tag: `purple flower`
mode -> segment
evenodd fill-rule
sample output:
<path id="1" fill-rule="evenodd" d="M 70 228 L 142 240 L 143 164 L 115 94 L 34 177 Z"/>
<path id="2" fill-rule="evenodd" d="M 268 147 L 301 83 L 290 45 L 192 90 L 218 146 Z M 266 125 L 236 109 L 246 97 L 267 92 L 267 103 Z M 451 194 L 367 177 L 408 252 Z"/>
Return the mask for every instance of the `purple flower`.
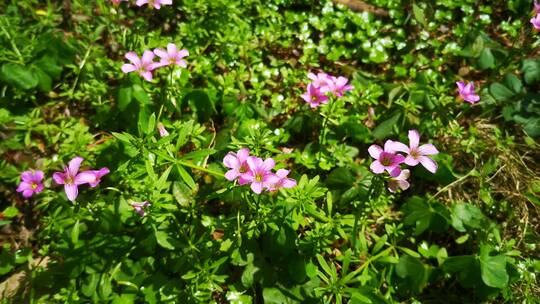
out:
<path id="1" fill-rule="evenodd" d="M 401 173 L 396 177 L 391 177 L 388 181 L 388 190 L 393 193 L 399 188 L 403 190 L 409 189 L 410 185 L 410 183 L 406 180 L 409 178 L 410 174 L 410 170 L 406 169 L 405 169 L 401 171 Z"/>
<path id="2" fill-rule="evenodd" d="M 328 85 L 332 82 L 332 77 L 329 75 L 325 73 L 318 73 L 316 74 L 312 73 L 308 73 L 308 78 L 313 81 L 310 83 L 317 88 L 321 89 L 322 88 Z"/>
<path id="3" fill-rule="evenodd" d="M 150 82 L 153 78 L 152 71 L 157 67 L 155 62 L 153 62 L 154 54 L 152 51 L 146 50 L 143 54 L 141 59 L 135 52 L 128 52 L 124 57 L 129 60 L 132 64 L 124 64 L 120 69 L 125 73 L 136 72 L 146 80 Z"/>
<path id="4" fill-rule="evenodd" d="M 353 85 L 348 84 L 348 79 L 345 77 L 341 76 L 337 77 L 331 76 L 331 81 L 328 82 L 327 86 L 321 88 L 321 91 L 327 93 L 325 92 L 329 92 L 331 93 L 337 97 L 342 97 L 346 91 L 350 91 L 354 89 Z"/>
<path id="5" fill-rule="evenodd" d="M 238 178 L 239 180 L 239 184 L 242 186 L 250 182 L 244 177 L 250 169 L 247 161 L 249 157 L 249 149 L 243 148 L 236 153 L 230 152 L 224 157 L 223 162 L 225 166 L 231 169 L 225 173 L 225 178 L 230 181 L 232 181 Z"/>
<path id="6" fill-rule="evenodd" d="M 146 213 L 144 209 L 152 205 L 147 201 L 143 201 L 145 202 L 133 202 L 129 204 L 134 208 L 134 209 L 141 217 L 145 216 Z"/>
<path id="7" fill-rule="evenodd" d="M 35 170 L 37 171 L 25 171 L 21 173 L 21 182 L 18 186 L 16 190 L 18 192 L 22 192 L 23 197 L 28 198 L 32 196 L 33 194 L 41 192 L 44 188 L 42 181 L 44 177 L 43 171 Z"/>
<path id="8" fill-rule="evenodd" d="M 243 176 L 248 182 L 251 182 L 251 190 L 257 194 L 260 194 L 265 188 L 267 189 L 271 187 L 272 185 L 271 181 L 273 174 L 271 171 L 275 165 L 274 159 L 270 158 L 265 160 L 259 159 L 261 158 L 251 156 L 247 158 L 247 163 L 249 167 L 249 171 Z"/>
<path id="9" fill-rule="evenodd" d="M 534 1 L 533 13 L 535 14 L 539 14 L 540 12 L 540 4 L 538 3 L 536 2 L 538 1 Z"/>
<path id="10" fill-rule="evenodd" d="M 370 165 L 371 170 L 376 174 L 382 173 L 386 170 L 392 177 L 396 177 L 400 174 L 401 170 L 399 166 L 404 161 L 405 157 L 399 154 L 395 154 L 395 152 L 392 148 L 393 141 L 387 140 L 384 146 L 384 150 L 379 146 L 374 144 L 369 147 L 368 151 L 371 157 L 376 160 Z"/>
<path id="11" fill-rule="evenodd" d="M 83 180 L 78 172 L 80 165 L 84 158 L 76 157 L 70 161 L 68 165 L 64 170 L 64 172 L 56 172 L 53 174 L 53 178 L 57 184 L 63 184 L 67 198 L 73 202 L 77 198 L 78 194 L 78 187 L 79 185 L 87 183 L 87 181 Z"/>
<path id="12" fill-rule="evenodd" d="M 82 172 L 78 174 L 78 178 L 79 180 L 89 184 L 92 188 L 96 187 L 101 181 L 101 177 L 102 177 L 110 172 L 109 168 L 104 167 L 98 170 L 90 170 Z"/>
<path id="13" fill-rule="evenodd" d="M 311 108 L 315 108 L 319 106 L 322 103 L 327 103 L 328 101 L 328 97 L 317 87 L 312 83 L 307 86 L 307 93 L 306 93 L 300 96 L 304 99 L 304 100 L 310 104 Z"/>
<path id="14" fill-rule="evenodd" d="M 172 0 L 137 0 L 136 4 L 137 6 L 141 6 L 145 4 L 147 4 L 151 7 L 153 7 L 156 9 L 160 9 L 161 7 L 161 5 L 172 5 Z"/>
<path id="15" fill-rule="evenodd" d="M 410 130 L 408 134 L 409 140 L 409 148 L 404 144 L 400 142 L 392 142 L 391 147 L 392 150 L 406 153 L 408 154 L 404 161 L 407 165 L 411 166 L 415 166 L 419 163 L 423 165 L 427 170 L 433 173 L 437 172 L 437 163 L 427 156 L 438 154 L 440 152 L 431 144 L 426 144 L 419 146 L 419 142 L 420 136 L 417 130 Z"/>
<path id="16" fill-rule="evenodd" d="M 295 187 L 297 183 L 294 179 L 288 178 L 287 177 L 290 171 L 285 169 L 279 169 L 275 174 L 270 177 L 269 182 L 271 186 L 267 190 L 274 191 L 275 191 L 281 188 L 291 188 Z"/>
<path id="17" fill-rule="evenodd" d="M 535 17 L 532 18 L 531 17 L 530 22 L 533 26 L 535 30 L 539 31 L 540 29 L 540 14 L 536 14 Z"/>
<path id="18" fill-rule="evenodd" d="M 472 104 L 474 104 L 480 100 L 480 96 L 476 94 L 474 88 L 474 83 L 469 81 L 468 85 L 461 81 L 458 82 L 455 83 L 458 87 L 458 89 L 459 97 L 468 102 Z"/>
<path id="19" fill-rule="evenodd" d="M 157 124 L 158 131 L 160 135 L 160 137 L 165 137 L 169 135 L 169 132 L 167 131 L 162 123 L 158 123 L 158 126 Z"/>
<path id="20" fill-rule="evenodd" d="M 157 47 L 154 51 L 155 55 L 161 58 L 159 65 L 160 67 L 165 66 L 172 65 L 176 65 L 185 68 L 187 66 L 186 62 L 183 58 L 188 56 L 189 52 L 185 49 L 178 51 L 177 47 L 174 43 L 169 43 L 166 50 Z"/>

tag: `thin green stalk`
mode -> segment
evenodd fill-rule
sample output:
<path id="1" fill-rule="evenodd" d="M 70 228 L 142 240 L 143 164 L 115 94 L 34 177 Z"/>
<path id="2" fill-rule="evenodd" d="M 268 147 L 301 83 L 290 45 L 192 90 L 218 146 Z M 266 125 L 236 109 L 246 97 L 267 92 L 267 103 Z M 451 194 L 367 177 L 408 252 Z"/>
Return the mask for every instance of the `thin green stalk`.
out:
<path id="1" fill-rule="evenodd" d="M 20 63 L 23 65 L 25 64 L 24 58 L 18 48 L 13 39 L 9 33 L 4 26 L 3 22 L 0 22 L 0 28 L 4 34 L 5 34 L 9 41 L 15 53 L 16 53 L 19 58 Z M 10 26 L 9 21 L 8 22 L 7 18 L 3 18 L 0 20 L 6 20 L 7 25 Z"/>
<path id="2" fill-rule="evenodd" d="M 180 160 L 177 160 L 176 162 L 181 165 L 187 167 L 200 171 L 204 172 L 220 177 L 224 177 L 224 174 L 220 172 L 212 170 L 196 165 Z"/>

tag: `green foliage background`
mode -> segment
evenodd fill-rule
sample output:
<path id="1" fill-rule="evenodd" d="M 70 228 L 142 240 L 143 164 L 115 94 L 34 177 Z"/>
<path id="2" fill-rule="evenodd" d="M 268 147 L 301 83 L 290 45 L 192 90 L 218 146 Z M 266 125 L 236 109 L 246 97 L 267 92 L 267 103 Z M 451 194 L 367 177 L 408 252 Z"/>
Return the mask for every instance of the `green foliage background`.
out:
<path id="1" fill-rule="evenodd" d="M 533 1 L 518 0 L 502 1 L 448 0 L 417 1 L 383 0 L 362 1 L 361 11 L 326 0 L 176 0 L 158 10 L 123 3 L 115 7 L 107 1 L 64 0 L 60 1 L 10 0 L 0 3 L 0 195 L 2 250 L 0 254 L 1 299 L 7 303 L 404 303 L 538 303 L 540 176 L 540 94 L 539 36 L 529 23 Z M 414 168 L 411 190 L 391 195 L 369 170 L 368 146 L 391 138 L 405 141 L 408 129 L 416 129 L 442 152 L 436 157 L 440 170 L 433 176 L 422 168 Z M 221 178 L 223 155 L 247 146 L 256 156 L 272 157 L 298 181 L 297 188 L 257 197 Z M 152 83 L 119 71 L 126 52 L 164 47 L 171 42 L 189 50 L 188 69 L 158 70 Z M 85 157 L 85 167 L 107 167 L 111 170 L 97 190 L 84 190 L 73 205 L 49 177 L 74 156 Z M 311 110 L 300 97 L 308 81 L 307 72 L 320 70 L 348 77 L 356 88 L 333 106 Z M 46 190 L 28 201 L 15 192 L 20 172 L 29 168 L 47 171 Z M 455 80 L 475 80 L 482 100 L 475 107 L 457 100 Z M 146 200 L 153 204 L 144 219 L 134 213 L 128 202 Z M 318 140 L 324 118 L 330 122 L 325 142 Z M 25 277 L 14 289 L 6 287 L 11 278 L 22 273 Z M 155 127 L 161 121 L 171 135 L 160 138 Z"/>

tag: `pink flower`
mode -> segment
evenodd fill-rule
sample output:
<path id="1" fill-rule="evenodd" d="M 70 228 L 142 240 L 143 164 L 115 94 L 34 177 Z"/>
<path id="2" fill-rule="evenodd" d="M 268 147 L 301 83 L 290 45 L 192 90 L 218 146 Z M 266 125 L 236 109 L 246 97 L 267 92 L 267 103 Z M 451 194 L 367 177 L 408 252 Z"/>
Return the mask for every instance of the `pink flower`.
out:
<path id="1" fill-rule="evenodd" d="M 160 9 L 161 7 L 161 5 L 172 5 L 172 0 L 137 0 L 136 5 L 140 7 L 141 6 L 145 4 L 147 4 L 151 7 L 153 7 L 156 9 Z"/>
<path id="2" fill-rule="evenodd" d="M 26 171 L 22 172 L 21 177 L 21 182 L 18 186 L 16 190 L 18 192 L 22 192 L 23 197 L 28 198 L 32 196 L 33 194 L 41 192 L 44 188 L 42 181 L 44 177 L 43 171 L 36 170 L 38 171 Z"/>
<path id="3" fill-rule="evenodd" d="M 153 62 L 154 54 L 152 51 L 146 50 L 143 54 L 141 59 L 135 52 L 128 52 L 124 57 L 129 60 L 132 64 L 124 64 L 121 68 L 124 73 L 128 73 L 136 71 L 139 75 L 143 77 L 145 80 L 150 81 L 153 79 L 152 71 L 157 67 L 155 62 Z"/>
<path id="4" fill-rule="evenodd" d="M 249 166 L 246 160 L 250 157 L 249 154 L 249 149 L 243 148 L 236 153 L 230 152 L 224 157 L 223 162 L 225 166 L 231 169 L 225 173 L 225 178 L 230 181 L 232 181 L 239 178 L 239 184 L 244 185 L 248 183 L 244 176 L 246 175 L 249 170 Z"/>
<path id="5" fill-rule="evenodd" d="M 273 174 L 271 171 L 275 165 L 274 159 L 270 158 L 263 161 L 263 160 L 257 157 L 252 157 L 248 157 L 247 162 L 249 167 L 249 171 L 243 176 L 248 182 L 251 182 L 251 190 L 257 194 L 260 194 L 265 188 L 267 189 L 271 187 L 272 185 L 271 181 Z"/>
<path id="6" fill-rule="evenodd" d="M 534 17 L 530 19 L 530 23 L 532 24 L 535 30 L 539 31 L 540 29 L 540 13 L 538 14 L 536 14 L 535 17 Z"/>
<path id="7" fill-rule="evenodd" d="M 304 99 L 304 100 L 310 104 L 311 108 L 315 108 L 319 106 L 322 103 L 327 103 L 328 101 L 328 97 L 317 87 L 312 83 L 307 86 L 307 93 L 306 93 L 300 96 Z"/>
<path id="8" fill-rule="evenodd" d="M 538 1 L 534 1 L 534 6 L 533 10 L 534 14 L 539 14 L 540 12 L 540 4 L 538 3 L 536 2 Z"/>
<path id="9" fill-rule="evenodd" d="M 288 178 L 287 177 L 290 171 L 285 169 L 279 169 L 274 175 L 270 177 L 269 182 L 271 186 L 267 190 L 274 191 L 275 191 L 281 188 L 291 188 L 295 187 L 297 183 L 294 179 Z"/>
<path id="10" fill-rule="evenodd" d="M 166 50 L 159 48 L 154 49 L 154 54 L 161 58 L 159 65 L 160 66 L 176 65 L 185 68 L 187 67 L 186 61 L 182 59 L 188 56 L 189 52 L 185 49 L 178 51 L 176 45 L 172 43 L 169 43 Z"/>
<path id="11" fill-rule="evenodd" d="M 409 182 L 406 180 L 409 178 L 410 174 L 410 170 L 406 169 L 405 169 L 401 171 L 401 173 L 396 177 L 391 177 L 388 181 L 388 190 L 393 193 L 399 188 L 403 190 L 407 190 L 410 186 Z"/>
<path id="12" fill-rule="evenodd" d="M 391 147 L 392 150 L 406 153 L 408 154 L 404 161 L 407 165 L 411 166 L 415 166 L 419 163 L 423 165 L 426 169 L 432 173 L 435 173 L 437 170 L 437 163 L 427 156 L 437 154 L 440 152 L 431 144 L 426 144 L 419 146 L 419 142 L 420 136 L 417 130 L 410 130 L 408 134 L 409 140 L 409 148 L 404 144 L 400 142 L 392 142 Z"/>
<path id="13" fill-rule="evenodd" d="M 401 170 L 399 166 L 404 161 L 405 157 L 399 154 L 395 154 L 395 152 L 392 148 L 393 141 L 387 140 L 384 146 L 384 150 L 379 146 L 374 144 L 369 147 L 368 151 L 371 157 L 376 160 L 370 165 L 370 169 L 376 174 L 381 174 L 386 170 L 392 177 L 396 177 L 400 174 Z"/>
<path id="14" fill-rule="evenodd" d="M 56 172 L 53 174 L 53 178 L 57 184 L 63 184 L 67 198 L 73 202 L 77 198 L 78 194 L 78 187 L 79 185 L 87 183 L 87 181 L 83 180 L 78 172 L 80 165 L 84 158 L 79 157 L 75 157 L 70 161 L 68 165 L 64 170 L 64 172 Z"/>
<path id="15" fill-rule="evenodd" d="M 145 216 L 146 213 L 144 209 L 152 205 L 147 201 L 143 201 L 145 202 L 134 202 L 130 203 L 130 204 L 141 217 Z"/>
<path id="16" fill-rule="evenodd" d="M 114 5 L 118 5 L 123 1 L 128 1 L 126 0 L 111 0 L 111 1 Z"/>
<path id="17" fill-rule="evenodd" d="M 337 77 L 331 76 L 331 81 L 329 81 L 325 87 L 321 88 L 321 91 L 327 93 L 325 92 L 329 92 L 331 93 L 337 97 L 342 97 L 346 91 L 350 91 L 354 89 L 353 85 L 348 84 L 348 79 L 345 77 L 341 76 Z"/>
<path id="18" fill-rule="evenodd" d="M 319 89 L 324 87 L 328 85 L 328 84 L 332 82 L 332 78 L 331 76 L 327 74 L 322 72 L 323 73 L 318 73 L 316 74 L 312 73 L 308 73 L 308 78 L 312 80 L 312 85 Z"/>
<path id="19" fill-rule="evenodd" d="M 169 132 L 167 131 L 162 123 L 158 123 L 158 126 L 157 124 L 158 131 L 160 135 L 160 137 L 164 137 L 169 135 Z"/>
<path id="20" fill-rule="evenodd" d="M 474 83 L 469 81 L 468 85 L 461 81 L 457 82 L 459 97 L 468 102 L 472 104 L 474 104 L 480 100 L 480 96 L 476 94 L 474 90 Z"/>
<path id="21" fill-rule="evenodd" d="M 79 180 L 89 184 L 92 188 L 96 187 L 101 181 L 101 177 L 102 177 L 110 172 L 109 168 L 104 167 L 98 170 L 90 170 L 79 173 L 78 178 Z"/>

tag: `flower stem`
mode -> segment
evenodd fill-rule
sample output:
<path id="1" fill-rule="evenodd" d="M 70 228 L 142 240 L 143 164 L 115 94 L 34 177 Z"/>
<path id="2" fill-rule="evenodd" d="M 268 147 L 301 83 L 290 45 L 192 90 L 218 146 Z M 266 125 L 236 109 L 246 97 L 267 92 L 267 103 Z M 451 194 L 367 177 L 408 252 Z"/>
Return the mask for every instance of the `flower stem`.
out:
<path id="1" fill-rule="evenodd" d="M 212 170 L 196 165 L 180 160 L 177 160 L 176 162 L 181 165 L 187 167 L 200 171 L 208 173 L 218 177 L 224 177 L 224 174 L 220 172 Z"/>

